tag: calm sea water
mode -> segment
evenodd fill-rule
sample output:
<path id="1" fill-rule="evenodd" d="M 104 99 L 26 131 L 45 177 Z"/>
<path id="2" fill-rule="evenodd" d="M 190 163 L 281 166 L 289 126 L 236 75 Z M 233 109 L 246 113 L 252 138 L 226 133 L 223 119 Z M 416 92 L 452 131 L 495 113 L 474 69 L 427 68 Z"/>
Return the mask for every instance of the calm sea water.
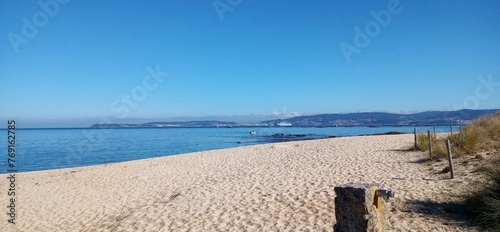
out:
<path id="1" fill-rule="evenodd" d="M 363 134 L 385 133 L 391 131 L 397 131 L 409 133 L 413 133 L 413 127 L 343 127 L 321 128 L 275 127 L 264 128 L 258 127 L 254 128 L 152 128 L 130 129 L 16 129 L 16 167 L 18 171 L 33 171 L 92 165 L 101 164 L 172 155 L 201 151 L 292 140 L 322 138 L 330 136 L 353 136 Z M 0 138 L 4 157 L 0 159 L 0 173 L 4 173 L 8 170 L 7 155 L 7 132 L 4 128 L 1 133 L 4 138 Z M 449 127 L 436 127 L 437 132 L 449 132 Z M 425 127 L 416 128 L 422 132 L 433 128 Z M 304 137 L 290 136 L 303 133 Z M 249 131 L 256 131 L 255 135 L 250 134 Z"/>

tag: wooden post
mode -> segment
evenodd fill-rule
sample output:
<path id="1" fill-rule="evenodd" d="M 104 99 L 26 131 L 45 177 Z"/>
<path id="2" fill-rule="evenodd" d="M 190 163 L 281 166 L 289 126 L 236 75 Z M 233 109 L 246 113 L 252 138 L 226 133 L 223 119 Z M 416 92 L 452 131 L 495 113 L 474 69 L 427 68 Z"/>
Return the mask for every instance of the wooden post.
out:
<path id="1" fill-rule="evenodd" d="M 448 158 L 450 171 L 451 175 L 451 179 L 455 178 L 454 177 L 453 166 L 452 160 L 452 156 L 451 149 L 450 140 L 447 140 L 446 143 L 447 148 L 448 152 Z"/>
<path id="2" fill-rule="evenodd" d="M 415 126 L 414 131 L 414 146 L 415 150 L 417 150 L 418 144 L 417 134 L 417 130 Z"/>
<path id="3" fill-rule="evenodd" d="M 430 130 L 428 130 L 428 134 L 429 146 L 429 152 L 430 158 L 432 161 L 432 139 Z"/>
<path id="4" fill-rule="evenodd" d="M 450 128 L 451 136 L 453 136 L 453 127 L 452 129 L 453 124 L 451 120 L 450 121 Z"/>
<path id="5" fill-rule="evenodd" d="M 433 134 L 436 139 L 436 128 L 434 124 L 433 126 Z"/>
<path id="6" fill-rule="evenodd" d="M 460 123 L 459 132 L 462 133 L 462 125 L 463 121 L 461 119 Z"/>

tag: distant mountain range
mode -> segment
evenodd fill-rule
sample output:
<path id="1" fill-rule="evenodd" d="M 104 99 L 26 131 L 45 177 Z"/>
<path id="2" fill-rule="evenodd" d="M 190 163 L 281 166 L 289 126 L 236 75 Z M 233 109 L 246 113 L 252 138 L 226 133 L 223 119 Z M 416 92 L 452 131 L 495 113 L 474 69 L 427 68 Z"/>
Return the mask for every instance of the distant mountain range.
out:
<path id="1" fill-rule="evenodd" d="M 254 123 L 241 123 L 222 121 L 199 121 L 177 122 L 153 122 L 137 124 L 94 124 L 90 128 L 147 128 L 170 127 L 246 127 L 275 126 L 281 122 L 290 122 L 293 126 L 306 127 L 359 126 L 412 126 L 449 125 L 450 121 L 456 125 L 462 121 L 465 122 L 475 119 L 483 115 L 496 113 L 500 109 L 492 109 L 490 110 L 470 110 L 448 111 L 433 111 L 411 114 L 399 114 L 375 112 L 354 113 L 342 114 L 324 114 L 294 117 L 286 119 L 277 119 Z"/>
<path id="2" fill-rule="evenodd" d="M 449 125 L 450 121 L 456 124 L 462 121 L 466 122 L 477 118 L 486 114 L 493 114 L 500 110 L 496 109 L 492 109 L 490 110 L 470 110 L 448 111 L 433 111 L 411 114 L 400 114 L 373 112 L 340 114 L 324 114 L 308 116 L 303 116 L 295 117 L 284 120 L 273 120 L 265 121 L 264 123 L 272 124 L 284 121 L 292 123 L 295 126 L 321 126 L 325 127 L 334 126 L 418 126 L 441 125 Z"/>

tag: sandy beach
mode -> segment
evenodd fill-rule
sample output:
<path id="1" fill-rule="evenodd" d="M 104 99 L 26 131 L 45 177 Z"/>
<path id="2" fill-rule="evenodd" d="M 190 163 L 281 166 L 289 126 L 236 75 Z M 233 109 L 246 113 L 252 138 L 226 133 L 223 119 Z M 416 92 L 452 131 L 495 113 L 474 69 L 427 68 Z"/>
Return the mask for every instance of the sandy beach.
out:
<path id="1" fill-rule="evenodd" d="M 332 231 L 335 223 L 334 187 L 346 183 L 378 183 L 385 188 L 395 190 L 396 198 L 389 204 L 388 219 L 388 231 L 475 231 L 461 222 L 439 218 L 439 208 L 429 206 L 456 199 L 470 189 L 470 184 L 479 181 L 471 166 L 456 165 L 455 179 L 449 180 L 449 175 L 435 173 L 445 166 L 445 161 L 432 165 L 424 165 L 420 161 L 426 157 L 425 153 L 401 151 L 412 146 L 413 135 L 388 135 L 338 138 L 260 145 L 179 155 L 103 165 L 17 174 L 17 216 L 15 225 L 7 223 L 7 215 L 3 211 L 0 215 L 0 231 L 259 231 Z M 7 174 L 1 174 L 0 202 L 7 213 Z"/>

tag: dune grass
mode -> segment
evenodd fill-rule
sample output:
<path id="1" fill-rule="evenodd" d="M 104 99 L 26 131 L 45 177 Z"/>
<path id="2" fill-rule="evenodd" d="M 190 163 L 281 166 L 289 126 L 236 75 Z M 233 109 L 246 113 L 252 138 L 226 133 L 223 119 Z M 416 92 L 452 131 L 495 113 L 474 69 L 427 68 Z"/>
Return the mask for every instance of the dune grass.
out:
<path id="1" fill-rule="evenodd" d="M 444 157 L 447 155 L 447 151 L 445 143 L 446 139 L 438 138 L 431 134 L 431 141 L 432 145 L 433 155 L 436 155 L 440 157 Z M 418 141 L 417 146 L 417 150 L 424 151 L 428 151 L 429 149 L 429 143 L 428 134 L 426 133 L 419 133 L 417 136 Z"/>
<path id="2" fill-rule="evenodd" d="M 493 115 L 486 115 L 472 121 L 459 133 L 440 138 L 432 137 L 431 141 L 434 155 L 443 156 L 447 155 L 446 145 L 445 141 L 449 139 L 451 144 L 452 152 L 455 156 L 460 156 L 465 154 L 474 155 L 478 159 L 484 157 L 478 152 L 487 151 L 493 151 L 497 153 L 500 151 L 500 111 Z M 464 207 L 473 220 L 481 226 L 484 231 L 500 231 L 500 158 L 479 170 L 488 177 L 489 181 L 480 186 L 463 201 Z M 427 134 L 418 134 L 418 140 L 417 149 L 423 151 L 427 151 L 429 146 L 429 140 Z"/>
<path id="3" fill-rule="evenodd" d="M 433 154 L 440 156 L 447 156 L 446 140 L 450 140 L 453 155 L 459 156 L 463 154 L 473 154 L 479 151 L 496 150 L 500 150 L 500 111 L 493 115 L 486 115 L 474 120 L 470 123 L 459 133 L 440 138 L 437 138 L 433 136 L 431 140 L 433 149 Z M 418 138 L 417 149 L 423 151 L 427 151 L 429 147 L 428 137 L 426 133 L 419 133 Z"/>
<path id="4" fill-rule="evenodd" d="M 489 183 L 486 185 L 481 187 L 466 198 L 464 202 L 467 208 L 471 214 L 475 222 L 479 224 L 485 231 L 500 231 L 500 159 L 499 161 L 494 162 L 489 166 L 481 170 L 489 179 Z"/>
<path id="5" fill-rule="evenodd" d="M 495 150 L 500 149 L 500 112 L 498 112 L 494 115 L 486 115 L 478 119 L 473 121 L 468 125 L 464 129 L 461 133 L 455 135 L 449 138 L 454 145 L 462 149 L 467 153 L 473 153 L 482 150 Z"/>

